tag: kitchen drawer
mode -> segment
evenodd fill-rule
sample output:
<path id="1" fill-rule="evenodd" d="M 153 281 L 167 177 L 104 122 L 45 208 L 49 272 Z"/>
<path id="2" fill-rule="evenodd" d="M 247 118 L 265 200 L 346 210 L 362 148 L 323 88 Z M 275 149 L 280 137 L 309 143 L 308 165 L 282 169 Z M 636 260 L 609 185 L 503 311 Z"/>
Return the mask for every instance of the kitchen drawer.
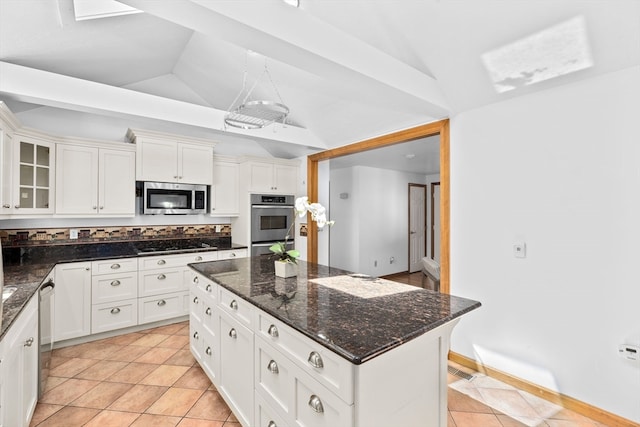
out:
<path id="1" fill-rule="evenodd" d="M 211 381 L 218 381 L 218 376 L 220 360 L 220 346 L 217 338 L 209 333 L 205 328 L 203 331 L 201 339 L 202 343 L 202 353 L 200 365 Z"/>
<path id="2" fill-rule="evenodd" d="M 222 250 L 218 251 L 218 259 L 221 260 L 231 259 L 238 258 L 243 258 L 248 256 L 248 250 L 246 249 L 237 249 L 235 250 Z"/>
<path id="3" fill-rule="evenodd" d="M 213 250 L 211 251 L 207 251 L 185 254 L 152 256 L 139 258 L 139 270 L 146 270 L 162 268 L 179 267 L 185 267 L 190 263 L 206 261 L 213 261 L 218 259 L 217 251 Z"/>
<path id="4" fill-rule="evenodd" d="M 221 310 L 230 315 L 230 316 L 246 326 L 251 327 L 252 323 L 253 309 L 253 305 L 240 297 L 220 286 L 218 286 L 218 303 Z"/>
<path id="5" fill-rule="evenodd" d="M 138 274 L 138 294 L 140 297 L 156 295 L 172 292 L 175 292 L 188 289 L 183 279 L 183 271 L 180 269 L 156 269 L 158 270 L 146 271 L 140 271 Z"/>
<path id="6" fill-rule="evenodd" d="M 353 382 L 354 374 L 354 368 L 351 363 L 319 344 L 304 336 L 282 322 L 263 312 L 258 309 L 256 330 L 257 334 L 294 361 L 299 366 L 308 374 L 317 380 L 350 405 L 354 402 Z"/>
<path id="7" fill-rule="evenodd" d="M 328 390 L 316 380 L 307 375 L 303 371 L 298 371 L 295 377 L 295 404 L 294 413 L 296 426 L 305 427 L 352 427 L 354 422 L 354 409 L 352 405 L 349 405 Z"/>
<path id="8" fill-rule="evenodd" d="M 255 375 L 254 386 L 257 392 L 261 394 L 272 406 L 288 416 L 293 417 L 293 410 L 292 405 L 294 401 L 294 373 L 293 363 L 280 352 L 267 343 L 258 335 L 255 340 L 255 355 L 254 359 L 255 365 L 254 369 Z"/>
<path id="9" fill-rule="evenodd" d="M 97 304 L 123 300 L 133 298 L 137 298 L 138 294 L 137 272 L 130 272 L 128 273 L 121 273 L 107 274 L 96 276 L 92 276 L 92 303 Z"/>
<path id="10" fill-rule="evenodd" d="M 256 393 L 255 398 L 255 423 L 256 427 L 287 427 L 288 425 L 277 411 L 273 409 L 259 393 Z"/>
<path id="11" fill-rule="evenodd" d="M 202 359 L 202 349 L 204 340 L 203 337 L 203 327 L 199 319 L 191 315 L 189 321 L 189 342 L 191 351 L 196 360 L 201 361 Z"/>
<path id="12" fill-rule="evenodd" d="M 178 317 L 185 314 L 184 305 L 184 299 L 188 298 L 188 294 L 184 292 L 175 293 L 141 298 L 138 299 L 138 323 L 142 324 L 167 319 Z"/>
<path id="13" fill-rule="evenodd" d="M 138 321 L 138 304 L 137 299 L 128 299 L 128 300 L 92 305 L 91 330 L 92 334 L 128 327 L 137 325 Z"/>
<path id="14" fill-rule="evenodd" d="M 189 300 L 189 312 L 191 317 L 195 319 L 198 323 L 202 324 L 202 320 L 204 300 L 202 292 L 198 287 L 190 289 Z"/>
<path id="15" fill-rule="evenodd" d="M 198 274 L 191 270 L 191 274 L 189 276 L 188 283 L 190 283 L 190 286 L 195 286 L 202 290 L 203 294 L 204 295 L 213 302 L 217 301 L 217 291 L 218 285 L 212 281 Z"/>
<path id="16" fill-rule="evenodd" d="M 99 261 L 95 261 L 91 262 L 92 275 L 96 276 L 97 275 L 117 273 L 132 272 L 136 272 L 138 269 L 138 260 L 135 258 L 124 258 L 120 259 L 116 259 Z"/>

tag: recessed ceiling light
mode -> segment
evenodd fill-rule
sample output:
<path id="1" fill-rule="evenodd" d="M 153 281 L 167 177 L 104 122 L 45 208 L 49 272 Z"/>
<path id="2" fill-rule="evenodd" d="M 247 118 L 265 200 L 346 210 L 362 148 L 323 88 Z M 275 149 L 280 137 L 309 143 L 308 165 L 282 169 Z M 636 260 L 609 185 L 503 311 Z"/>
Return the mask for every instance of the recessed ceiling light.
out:
<path id="1" fill-rule="evenodd" d="M 490 75 L 496 90 L 500 93 L 526 86 L 574 72 L 594 66 L 587 37 L 586 25 L 584 17 L 579 16 L 536 33 L 481 55 L 483 62 Z"/>
<path id="2" fill-rule="evenodd" d="M 300 1 L 298 0 L 283 0 L 283 2 L 291 6 L 298 8 L 300 5 Z"/>

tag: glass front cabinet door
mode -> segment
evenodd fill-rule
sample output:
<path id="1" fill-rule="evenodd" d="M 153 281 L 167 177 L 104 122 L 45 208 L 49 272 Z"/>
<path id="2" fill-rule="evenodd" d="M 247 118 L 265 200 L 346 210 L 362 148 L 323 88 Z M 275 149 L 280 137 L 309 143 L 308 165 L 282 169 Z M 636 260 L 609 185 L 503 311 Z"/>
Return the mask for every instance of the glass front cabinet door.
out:
<path id="1" fill-rule="evenodd" d="M 54 169 L 54 158 L 55 148 L 53 143 L 33 138 L 18 136 L 14 141 L 14 160 L 14 186 L 13 190 L 14 214 L 34 214 L 53 213 Z"/>

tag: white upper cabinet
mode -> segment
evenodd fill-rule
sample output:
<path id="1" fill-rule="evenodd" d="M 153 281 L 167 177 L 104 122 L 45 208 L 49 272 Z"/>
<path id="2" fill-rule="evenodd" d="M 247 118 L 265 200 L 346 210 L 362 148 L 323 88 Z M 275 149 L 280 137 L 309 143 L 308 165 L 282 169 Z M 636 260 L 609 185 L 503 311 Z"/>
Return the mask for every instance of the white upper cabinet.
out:
<path id="1" fill-rule="evenodd" d="M 297 190 L 298 172 L 299 167 L 297 162 L 275 159 L 250 159 L 242 163 L 242 176 L 246 181 L 246 186 L 249 192 L 256 193 L 267 193 L 290 194 L 295 195 Z"/>
<path id="2" fill-rule="evenodd" d="M 101 147 L 65 144 L 58 144 L 56 150 L 57 162 L 56 185 L 56 214 L 87 215 L 135 216 L 135 152 L 131 150 L 121 150 Z"/>
<path id="3" fill-rule="evenodd" d="M 128 138 L 136 144 L 136 181 L 153 181 L 211 185 L 213 177 L 213 148 L 215 144 L 209 141 L 148 131 L 130 130 L 127 134 Z"/>
<path id="4" fill-rule="evenodd" d="M 55 144 L 45 136 L 31 132 L 18 131 L 14 135 L 12 143 L 13 158 L 12 169 L 12 214 L 48 214 L 54 212 L 55 152 Z"/>
<path id="5" fill-rule="evenodd" d="M 239 167 L 238 163 L 230 159 L 216 157 L 213 163 L 213 178 L 210 195 L 211 197 L 211 216 L 239 216 Z"/>
<path id="6" fill-rule="evenodd" d="M 6 108 L 5 104 L 0 101 L 0 216 L 9 214 L 13 212 L 12 188 L 13 154 L 13 133 L 19 126 L 17 120 L 10 111 Z"/>

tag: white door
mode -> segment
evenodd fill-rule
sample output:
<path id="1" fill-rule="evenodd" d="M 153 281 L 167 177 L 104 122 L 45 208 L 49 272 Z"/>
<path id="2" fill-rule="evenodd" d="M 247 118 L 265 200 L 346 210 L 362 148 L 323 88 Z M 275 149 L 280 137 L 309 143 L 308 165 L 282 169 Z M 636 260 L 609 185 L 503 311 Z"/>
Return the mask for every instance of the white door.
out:
<path id="1" fill-rule="evenodd" d="M 421 263 L 421 259 L 426 256 L 426 186 L 418 184 L 409 184 L 409 246 L 410 250 L 409 257 L 409 272 L 413 272 L 420 271 L 422 267 Z"/>
<path id="2" fill-rule="evenodd" d="M 431 185 L 432 211 L 433 213 L 431 221 L 432 238 L 431 243 L 431 258 L 440 264 L 440 183 L 432 183 Z"/>

